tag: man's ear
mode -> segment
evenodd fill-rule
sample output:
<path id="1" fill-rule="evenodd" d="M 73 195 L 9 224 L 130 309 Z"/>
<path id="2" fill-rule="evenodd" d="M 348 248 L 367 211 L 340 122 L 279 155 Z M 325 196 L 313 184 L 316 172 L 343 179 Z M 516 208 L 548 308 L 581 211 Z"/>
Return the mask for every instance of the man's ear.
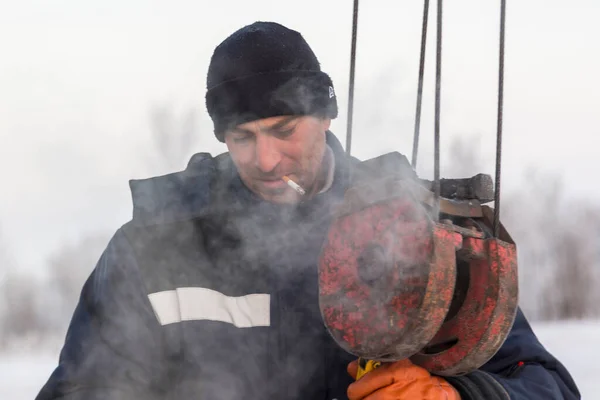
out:
<path id="1" fill-rule="evenodd" d="M 331 119 L 329 118 L 323 118 L 322 121 L 322 126 L 324 131 L 328 131 L 330 128 L 331 123 Z"/>

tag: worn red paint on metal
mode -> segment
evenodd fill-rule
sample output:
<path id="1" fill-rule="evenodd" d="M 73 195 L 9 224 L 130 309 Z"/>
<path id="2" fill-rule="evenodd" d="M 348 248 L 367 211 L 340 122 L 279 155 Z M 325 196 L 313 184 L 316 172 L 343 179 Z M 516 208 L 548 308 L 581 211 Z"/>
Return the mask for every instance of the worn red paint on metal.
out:
<path id="1" fill-rule="evenodd" d="M 321 255 L 319 270 L 320 294 L 320 305 L 325 324 L 336 341 L 346 350 L 361 357 L 383 360 L 394 360 L 406 358 L 418 351 L 431 340 L 442 325 L 452 298 L 456 269 L 446 266 L 445 261 L 453 256 L 462 239 L 460 235 L 433 222 L 419 203 L 407 193 L 405 196 L 397 196 L 341 216 L 333 223 Z M 371 254 L 372 248 L 385 250 L 379 252 L 377 257 L 371 256 L 365 262 L 365 254 Z M 368 270 L 365 277 L 364 269 Z"/>
<path id="2" fill-rule="evenodd" d="M 506 338 L 513 324 L 518 302 L 518 285 L 516 249 L 514 245 L 495 238 L 485 239 L 465 238 L 458 258 L 467 261 L 470 275 L 469 285 L 463 305 L 455 316 L 444 324 L 430 344 L 457 341 L 453 346 L 437 354 L 426 354 L 422 352 L 412 357 L 412 361 L 430 371 L 446 376 L 467 373 L 486 363 L 498 350 Z"/>
<path id="3" fill-rule="evenodd" d="M 451 225 L 434 223 L 425 210 L 408 189 L 397 182 L 383 180 L 352 191 L 331 227 L 321 255 L 319 267 L 320 305 L 325 324 L 335 341 L 347 351 L 363 358 L 390 361 L 408 358 L 432 372 L 442 375 L 460 374 L 478 368 L 491 358 L 502 344 L 512 326 L 517 304 L 517 283 L 516 250 L 514 244 L 495 239 L 486 239 L 463 235 Z M 464 301 L 454 316 L 446 321 L 453 298 L 457 276 L 457 259 L 469 269 L 469 282 Z M 457 342 L 441 350 L 433 350 L 435 344 Z"/>

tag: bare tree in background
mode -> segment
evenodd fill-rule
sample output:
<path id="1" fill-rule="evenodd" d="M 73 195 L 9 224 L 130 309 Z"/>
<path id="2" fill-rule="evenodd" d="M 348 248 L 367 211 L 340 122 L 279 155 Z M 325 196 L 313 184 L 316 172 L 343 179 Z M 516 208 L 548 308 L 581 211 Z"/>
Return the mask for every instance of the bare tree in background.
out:
<path id="1" fill-rule="evenodd" d="M 0 230 L 0 347 L 5 347 L 10 339 L 21 337 L 32 332 L 42 331 L 44 327 L 40 323 L 38 301 L 38 293 L 39 285 L 35 278 L 29 273 L 19 270 L 17 263 L 10 253 L 7 242 Z"/>
<path id="2" fill-rule="evenodd" d="M 549 243 L 548 249 L 549 255 L 552 260 L 553 278 L 543 289 L 542 297 L 545 307 L 542 308 L 542 318 L 554 320 L 581 319 L 597 315 L 599 310 L 595 306 L 596 302 L 594 296 L 597 279 L 595 271 L 598 267 L 598 252 L 596 244 L 599 238 L 594 232 L 598 228 L 588 223 L 595 214 L 597 220 L 598 210 L 590 209 L 582 204 L 577 203 L 572 206 L 568 206 L 570 213 L 562 212 L 562 223 L 550 227 L 547 236 Z"/>
<path id="3" fill-rule="evenodd" d="M 600 298 L 594 289 L 600 281 L 600 253 L 596 245 L 600 237 L 600 206 L 585 203 L 582 199 L 573 199 L 568 203 L 564 186 L 559 176 L 543 173 L 531 169 L 524 172 L 526 184 L 518 190 L 502 194 L 501 220 L 517 244 L 520 287 L 520 306 L 531 319 L 558 320 L 596 316 L 600 314 L 600 307 L 595 305 Z M 444 170 L 453 176 L 468 177 L 482 171 L 483 161 L 480 150 L 478 137 L 458 137 L 451 143 L 449 159 L 450 163 Z"/>
<path id="4" fill-rule="evenodd" d="M 600 207 L 587 203 L 582 199 L 569 199 L 560 177 L 531 170 L 526 172 L 525 187 L 503 198 L 503 219 L 517 244 L 521 288 L 520 292 L 522 309 L 533 319 L 550 320 L 559 320 L 588 317 L 600 314 L 600 307 L 596 306 L 597 302 L 595 287 L 600 281 L 597 271 L 600 264 L 599 253 L 595 245 L 600 237 Z"/>
<path id="5" fill-rule="evenodd" d="M 97 263 L 102 253 L 105 249 L 110 239 L 110 234 L 97 232 L 85 236 L 75 243 L 67 243 L 52 254 L 48 260 L 49 275 L 48 288 L 48 298 L 53 300 L 55 311 L 52 315 L 52 319 L 45 323 L 51 326 L 53 330 L 64 331 L 78 301 L 83 285 Z"/>
<path id="6" fill-rule="evenodd" d="M 543 309 L 548 306 L 542 298 L 542 288 L 546 287 L 552 279 L 553 271 L 553 261 L 549 252 L 550 246 L 546 229 L 552 228 L 548 225 L 552 220 L 558 226 L 561 222 L 554 218 L 561 206 L 560 202 L 561 182 L 557 177 L 545 175 L 531 169 L 524 172 L 524 186 L 518 190 L 511 193 L 503 193 L 501 216 L 502 221 L 515 241 L 517 246 L 520 289 L 520 305 L 527 316 L 533 320 L 542 319 L 544 313 Z"/>
<path id="7" fill-rule="evenodd" d="M 42 282 L 24 271 L 19 271 L 8 251 L 7 245 L 0 235 L 0 345 L 10 344 L 11 340 L 28 335 L 46 336 L 63 336 L 78 300 L 83 286 L 108 243 L 110 234 L 93 230 L 89 233 L 82 233 L 80 240 L 74 243 L 65 243 L 52 254 L 47 261 L 48 269 L 48 277 Z M 167 172 L 172 172 L 185 167 L 199 139 L 197 111 L 191 109 L 180 116 L 176 116 L 169 107 L 161 106 L 150 110 L 150 125 L 152 142 L 154 149 L 151 165 Z"/>
<path id="8" fill-rule="evenodd" d="M 4 347 L 10 340 L 21 339 L 26 336 L 33 333 L 41 333 L 45 331 L 45 327 L 40 318 L 40 307 L 38 295 L 40 286 L 31 274 L 10 271 L 7 275 L 4 282 L 1 299 L 5 307 L 2 314 L 2 329 L 1 336 Z"/>
<path id="9" fill-rule="evenodd" d="M 156 106 L 150 112 L 150 126 L 152 138 L 156 153 L 157 161 L 151 161 L 155 166 L 157 162 L 160 169 L 170 172 L 184 168 L 188 160 L 194 152 L 194 149 L 200 137 L 198 123 L 198 115 L 196 109 L 190 109 L 184 113 L 181 117 L 176 116 L 172 110 L 166 106 Z"/>
<path id="10" fill-rule="evenodd" d="M 0 295 L 0 303 L 2 307 L 0 315 L 0 345 L 6 346 L 31 336 L 36 341 L 41 339 L 42 335 L 62 337 L 78 300 L 79 294 L 85 281 L 96 264 L 109 239 L 107 234 L 92 234 L 73 244 L 66 244 L 55 252 L 48 261 L 48 277 L 42 282 L 39 277 L 25 271 L 18 270 L 14 264 L 4 267 L 6 257 L 2 258 L 3 263 L 2 270 L 4 278 Z"/>
<path id="11" fill-rule="evenodd" d="M 27 273 L 17 270 L 0 236 L 0 282 L 2 289 L 0 293 L 0 342 L 8 342 L 12 338 L 29 334 L 62 336 L 66 330 L 84 284 L 110 240 L 110 233 L 92 231 L 82 234 L 81 239 L 74 243 L 64 243 L 47 260 L 48 276 L 44 282 L 37 281 Z M 199 138 L 197 113 L 192 109 L 179 117 L 174 114 L 168 106 L 156 107 L 150 111 L 150 125 L 154 149 L 152 166 L 168 172 L 172 172 L 185 166 L 190 156 L 194 153 L 193 149 Z"/>
<path id="12" fill-rule="evenodd" d="M 3 236 L 2 230 L 2 226 L 0 224 L 0 289 L 5 284 L 5 280 L 7 276 L 8 271 L 12 269 L 14 265 L 14 261 L 10 253 L 7 245 Z"/>
<path id="13" fill-rule="evenodd" d="M 81 239 L 74 243 L 65 243 L 52 254 L 48 260 L 49 275 L 45 297 L 52 306 L 53 312 L 45 314 L 43 324 L 54 332 L 64 332 L 75 308 L 85 281 L 89 276 L 107 245 L 110 238 L 110 232 L 93 232 L 82 235 Z M 187 163 L 187 157 L 193 153 L 193 147 L 199 136 L 197 126 L 197 114 L 192 110 L 186 113 L 180 118 L 176 117 L 169 107 L 154 107 L 150 112 L 150 123 L 154 150 L 152 166 L 170 172 L 179 169 Z"/>

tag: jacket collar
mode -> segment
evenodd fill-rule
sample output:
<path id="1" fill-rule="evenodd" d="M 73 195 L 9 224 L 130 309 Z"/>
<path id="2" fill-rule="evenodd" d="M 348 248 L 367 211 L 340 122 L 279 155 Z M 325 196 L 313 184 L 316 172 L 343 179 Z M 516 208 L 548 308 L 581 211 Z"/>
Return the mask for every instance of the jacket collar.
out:
<path id="1" fill-rule="evenodd" d="M 266 202 L 249 190 L 243 183 L 227 152 L 215 157 L 205 153 L 194 154 L 185 170 L 165 175 L 142 179 L 133 179 L 129 181 L 133 205 L 133 221 L 138 224 L 147 225 L 187 219 L 203 215 L 210 204 L 220 203 L 224 206 L 236 208 L 235 206 L 245 207 L 253 205 L 273 211 L 290 207 L 304 208 L 318 206 L 331 196 L 338 198 L 342 197 L 350 182 L 352 164 L 358 160 L 346 154 L 340 142 L 331 131 L 326 131 L 326 143 L 332 150 L 335 160 L 334 176 L 330 189 L 313 197 L 309 201 L 293 206 L 283 206 Z M 224 201 L 223 195 L 229 198 Z"/>

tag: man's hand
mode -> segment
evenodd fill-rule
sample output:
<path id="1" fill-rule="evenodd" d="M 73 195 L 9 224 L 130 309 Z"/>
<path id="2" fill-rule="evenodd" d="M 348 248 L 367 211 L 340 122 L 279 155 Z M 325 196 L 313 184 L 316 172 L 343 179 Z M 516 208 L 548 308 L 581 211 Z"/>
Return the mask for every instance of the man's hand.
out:
<path id="1" fill-rule="evenodd" d="M 447 381 L 440 377 L 431 376 L 427 370 L 415 365 L 409 359 L 391 363 L 384 363 L 378 368 L 369 372 L 360 379 L 349 386 L 347 393 L 350 400 L 424 400 L 460 400 L 460 394 Z M 353 361 L 347 368 L 348 372 L 355 380 L 358 368 L 358 361 Z"/>

